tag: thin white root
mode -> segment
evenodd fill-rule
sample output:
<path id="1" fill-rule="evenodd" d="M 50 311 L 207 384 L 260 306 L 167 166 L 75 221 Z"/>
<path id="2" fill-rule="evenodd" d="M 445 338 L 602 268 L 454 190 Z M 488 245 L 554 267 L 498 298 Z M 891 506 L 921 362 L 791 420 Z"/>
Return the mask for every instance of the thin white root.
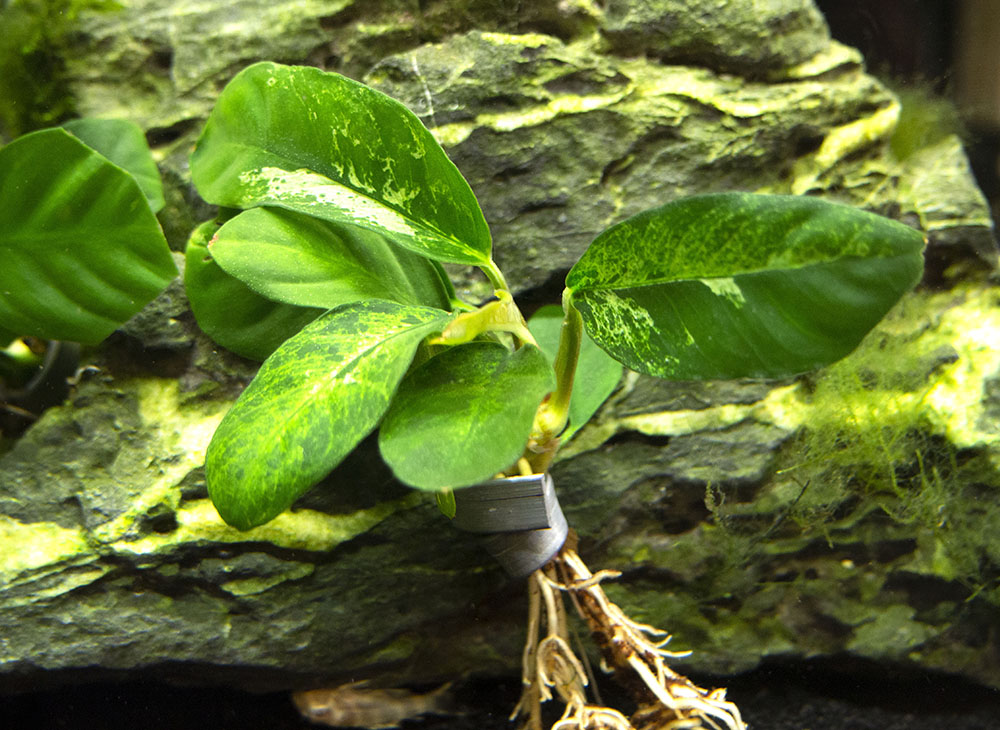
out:
<path id="1" fill-rule="evenodd" d="M 603 580 L 620 576 L 616 571 L 591 572 L 572 548 L 564 547 L 550 563 L 530 577 L 528 636 L 523 658 L 523 693 L 511 717 L 521 717 L 523 730 L 542 730 L 540 704 L 553 698 L 553 689 L 565 706 L 565 712 L 550 730 L 747 730 L 737 706 L 725 699 L 725 689 L 705 690 L 670 668 L 665 660 L 688 656 L 691 652 L 671 652 L 663 648 L 671 638 L 666 632 L 630 619 L 619 607 L 608 599 L 600 585 Z M 585 688 L 588 682 L 583 666 L 569 645 L 566 618 L 559 592 L 567 592 L 579 613 L 600 643 L 604 660 L 617 672 L 629 671 L 641 682 L 640 707 L 630 720 L 616 710 L 586 703 Z M 545 638 L 538 638 L 544 624 Z"/>

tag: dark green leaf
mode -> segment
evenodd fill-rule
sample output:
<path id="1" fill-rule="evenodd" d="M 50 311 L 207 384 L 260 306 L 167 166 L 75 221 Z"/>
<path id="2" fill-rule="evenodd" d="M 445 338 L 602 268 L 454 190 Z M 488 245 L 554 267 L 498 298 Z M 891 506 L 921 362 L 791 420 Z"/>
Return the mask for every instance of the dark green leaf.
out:
<path id="1" fill-rule="evenodd" d="M 73 120 L 62 126 L 90 147 L 129 173 L 135 178 L 154 213 L 162 209 L 165 204 L 161 179 L 144 134 L 141 128 L 133 122 L 117 119 L 88 119 Z"/>
<path id="2" fill-rule="evenodd" d="M 450 298 L 437 271 L 429 260 L 392 244 L 379 234 L 367 229 L 329 222 L 287 210 L 256 208 L 243 213 L 224 224 L 209 246 L 212 257 L 223 269 L 269 299 L 296 305 L 332 308 L 349 302 L 375 298 L 446 309 L 450 308 Z"/>
<path id="3" fill-rule="evenodd" d="M 0 149 L 0 321 L 5 329 L 26 335 L 91 343 L 98 343 L 160 292 L 178 274 L 164 236 L 134 178 L 61 128 L 30 133 Z"/>
<path id="4" fill-rule="evenodd" d="M 415 369 L 402 383 L 380 429 L 379 443 L 382 456 L 400 480 L 416 488 L 431 490 L 468 486 L 485 480 L 515 463 L 525 448 L 536 411 L 542 399 L 555 385 L 552 367 L 539 349 L 527 345 L 512 353 L 498 343 L 475 342 L 451 348 Z"/>
<path id="5" fill-rule="evenodd" d="M 242 356 L 259 361 L 266 359 L 279 345 L 321 314 L 325 309 L 294 306 L 273 301 L 258 294 L 244 284 L 221 269 L 209 253 L 208 244 L 219 228 L 212 220 L 197 227 L 188 240 L 185 262 L 185 287 L 192 310 L 201 329 L 220 345 Z"/>
<path id="6" fill-rule="evenodd" d="M 813 198 L 729 193 L 688 198 L 636 215 L 601 234 L 567 276 L 567 286 L 591 337 L 605 350 L 632 369 L 661 377 L 684 378 L 781 377 L 817 368 L 845 356 L 921 276 L 923 236 L 915 230 L 873 214 Z"/>
<path id="7" fill-rule="evenodd" d="M 357 224 L 385 235 L 402 246 L 436 260 L 478 265 L 490 260 L 491 241 L 488 227 L 469 185 L 417 117 L 398 102 L 358 82 L 313 68 L 257 63 L 238 74 L 222 92 L 191 158 L 192 177 L 201 195 L 210 203 L 243 208 L 266 204 L 288 208 L 336 222 Z"/>
<path id="8" fill-rule="evenodd" d="M 299 496 L 330 472 L 380 421 L 421 340 L 444 327 L 451 315 L 440 310 L 402 305 L 382 300 L 347 305 L 325 313 L 283 344 L 263 364 L 260 371 L 221 422 L 209 446 L 206 458 L 206 481 L 211 498 L 223 519 L 241 530 L 265 523 L 289 507 Z"/>
<path id="9" fill-rule="evenodd" d="M 621 364 L 612 358 L 600 348 L 584 333 L 579 355 L 569 409 L 569 425 L 562 435 L 563 441 L 567 440 L 592 417 L 597 410 L 616 388 L 623 372 Z M 560 306 L 545 306 L 536 311 L 528 322 L 528 326 L 539 346 L 552 363 L 557 354 L 564 313 Z"/>

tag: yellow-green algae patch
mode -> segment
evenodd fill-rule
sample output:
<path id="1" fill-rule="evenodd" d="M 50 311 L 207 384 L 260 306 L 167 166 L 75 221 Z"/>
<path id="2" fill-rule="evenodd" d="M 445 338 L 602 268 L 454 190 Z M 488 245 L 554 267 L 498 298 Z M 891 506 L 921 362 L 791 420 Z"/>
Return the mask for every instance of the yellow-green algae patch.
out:
<path id="1" fill-rule="evenodd" d="M 775 75 L 777 80 L 787 79 L 792 80 L 816 77 L 845 66 L 860 67 L 863 62 L 863 57 L 857 49 L 844 45 L 832 40 L 824 49 L 808 60 L 781 72 Z"/>
<path id="2" fill-rule="evenodd" d="M 848 156 L 882 141 L 888 140 L 895 130 L 900 114 L 900 104 L 893 102 L 867 116 L 830 130 L 815 153 L 798 161 L 793 169 L 792 175 L 791 192 L 797 195 L 805 194 L 816 186 L 820 176 Z"/>
<path id="3" fill-rule="evenodd" d="M 327 551 L 369 530 L 397 511 L 417 506 L 424 499 L 422 494 L 415 492 L 397 500 L 381 503 L 372 508 L 342 515 L 332 515 L 307 509 L 283 513 L 267 524 L 245 531 L 240 531 L 224 523 L 209 500 L 197 500 L 178 509 L 176 513 L 177 529 L 167 534 L 159 534 L 115 545 L 117 551 L 138 554 L 154 553 L 172 549 L 180 544 L 206 542 L 230 543 L 241 542 L 262 542 L 284 548 L 314 551 Z"/>
<path id="4" fill-rule="evenodd" d="M 260 577 L 237 579 L 223 583 L 222 588 L 232 595 L 239 596 L 244 596 L 260 594 L 288 580 L 295 580 L 309 576 L 315 571 L 315 566 L 304 563 L 290 563 L 287 569 L 279 575 Z"/>
<path id="5" fill-rule="evenodd" d="M 51 522 L 24 523 L 4 515 L 0 515 L 0 584 L 10 585 L 29 575 L 33 575 L 48 568 L 56 569 L 67 561 L 91 552 L 83 528 L 65 528 Z"/>
<path id="6" fill-rule="evenodd" d="M 143 473 L 148 480 L 127 510 L 114 519 L 93 529 L 91 536 L 100 543 L 112 543 L 125 537 L 135 526 L 136 518 L 157 505 L 164 504 L 176 509 L 180 498 L 177 486 L 186 475 L 204 463 L 206 449 L 219 422 L 230 406 L 229 402 L 183 402 L 178 381 L 169 379 L 144 379 L 133 383 L 138 393 L 139 411 L 143 426 L 155 443 L 149 447 L 149 464 Z"/>
<path id="7" fill-rule="evenodd" d="M 992 430 L 983 431 L 984 415 L 983 395 L 985 379 L 1000 372 L 1000 290 L 993 288 L 979 289 L 969 287 L 963 292 L 964 302 L 951 308 L 944 306 L 955 297 L 953 293 L 939 294 L 930 300 L 927 314 L 937 311 L 942 311 L 935 330 L 957 352 L 958 358 L 941 372 L 923 398 L 923 403 L 932 422 L 956 447 L 963 448 L 995 444 L 999 434 Z"/>
<path id="8" fill-rule="evenodd" d="M 432 132 L 437 141 L 444 146 L 455 146 L 466 140 L 476 128 L 488 128 L 500 132 L 510 132 L 518 129 L 537 126 L 564 115 L 582 113 L 610 107 L 625 98 L 630 92 L 631 88 L 627 87 L 621 90 L 606 94 L 581 95 L 567 94 L 555 96 L 544 103 L 525 109 L 509 112 L 479 114 L 473 121 L 447 124 L 434 128 Z"/>

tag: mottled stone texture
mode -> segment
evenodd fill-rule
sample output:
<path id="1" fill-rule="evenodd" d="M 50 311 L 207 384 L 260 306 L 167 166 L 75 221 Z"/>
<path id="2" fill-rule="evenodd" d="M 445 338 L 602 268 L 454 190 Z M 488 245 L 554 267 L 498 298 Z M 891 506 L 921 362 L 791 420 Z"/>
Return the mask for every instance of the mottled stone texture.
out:
<path id="1" fill-rule="evenodd" d="M 666 63 L 698 65 L 743 76 L 765 76 L 770 72 L 779 72 L 806 61 L 825 50 L 830 40 L 824 19 L 812 3 L 801 0 L 744 0 L 736 3 L 725 0 L 680 0 L 674 3 L 655 0 L 610 0 L 604 4 L 605 20 L 601 32 L 609 40 L 613 53 L 632 56 L 638 49 Z"/>
<path id="2" fill-rule="evenodd" d="M 857 53 L 830 41 L 823 20 L 808 0 L 646 0 L 502 2 L 492 0 L 196 2 L 150 0 L 81 20 L 70 70 L 83 113 L 131 117 L 148 128 L 169 187 L 164 226 L 179 249 L 192 223 L 211 214 L 187 185 L 186 155 L 220 88 L 243 65 L 261 59 L 315 64 L 363 79 L 408 104 L 429 125 L 474 187 L 494 232 L 498 260 L 517 289 L 533 301 L 557 297 L 564 273 L 600 229 L 639 210 L 691 193 L 735 189 L 816 194 L 874 209 L 923 227 L 930 240 L 938 287 L 914 294 L 846 361 L 819 374 L 783 383 L 664 383 L 629 375 L 595 421 L 569 444 L 553 471 L 563 506 L 593 567 L 625 571 L 609 592 L 639 618 L 673 632 L 675 649 L 694 649 L 688 669 L 739 672 L 769 657 L 852 655 L 925 669 L 940 669 L 1000 687 L 1000 562 L 997 435 L 1000 428 L 1000 293 L 978 272 L 994 253 L 988 212 L 954 136 L 941 138 L 900 161 L 888 149 L 900 107 L 891 93 L 865 72 Z M 394 484 L 369 448 L 362 449 L 287 515 L 248 534 L 223 527 L 207 500 L 200 466 L 213 428 L 254 367 L 217 349 L 198 332 L 176 287 L 94 354 L 101 369 L 82 380 L 65 406 L 51 410 L 0 460 L 0 624 L 0 688 L 92 676 L 99 668 L 274 689 L 320 678 L 379 674 L 386 683 L 518 671 L 524 599 L 470 538 L 451 529 L 430 500 Z M 458 271 L 470 292 L 482 291 L 480 280 Z"/>

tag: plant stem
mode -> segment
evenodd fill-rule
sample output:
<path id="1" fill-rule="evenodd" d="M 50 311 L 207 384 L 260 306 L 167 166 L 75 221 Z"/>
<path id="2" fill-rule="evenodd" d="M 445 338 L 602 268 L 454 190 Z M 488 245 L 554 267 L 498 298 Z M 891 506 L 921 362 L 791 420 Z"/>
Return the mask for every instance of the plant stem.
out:
<path id="1" fill-rule="evenodd" d="M 509 286 L 503 274 L 496 264 L 491 258 L 488 262 L 480 267 L 489 280 L 495 291 L 500 291 L 509 292 Z"/>
<path id="2" fill-rule="evenodd" d="M 582 319 L 580 313 L 572 304 L 568 288 L 563 294 L 564 318 L 561 329 L 559 345 L 554 364 L 557 382 L 555 390 L 536 416 L 537 441 L 543 445 L 558 436 L 567 426 L 569 415 L 569 408 L 582 339 Z"/>

